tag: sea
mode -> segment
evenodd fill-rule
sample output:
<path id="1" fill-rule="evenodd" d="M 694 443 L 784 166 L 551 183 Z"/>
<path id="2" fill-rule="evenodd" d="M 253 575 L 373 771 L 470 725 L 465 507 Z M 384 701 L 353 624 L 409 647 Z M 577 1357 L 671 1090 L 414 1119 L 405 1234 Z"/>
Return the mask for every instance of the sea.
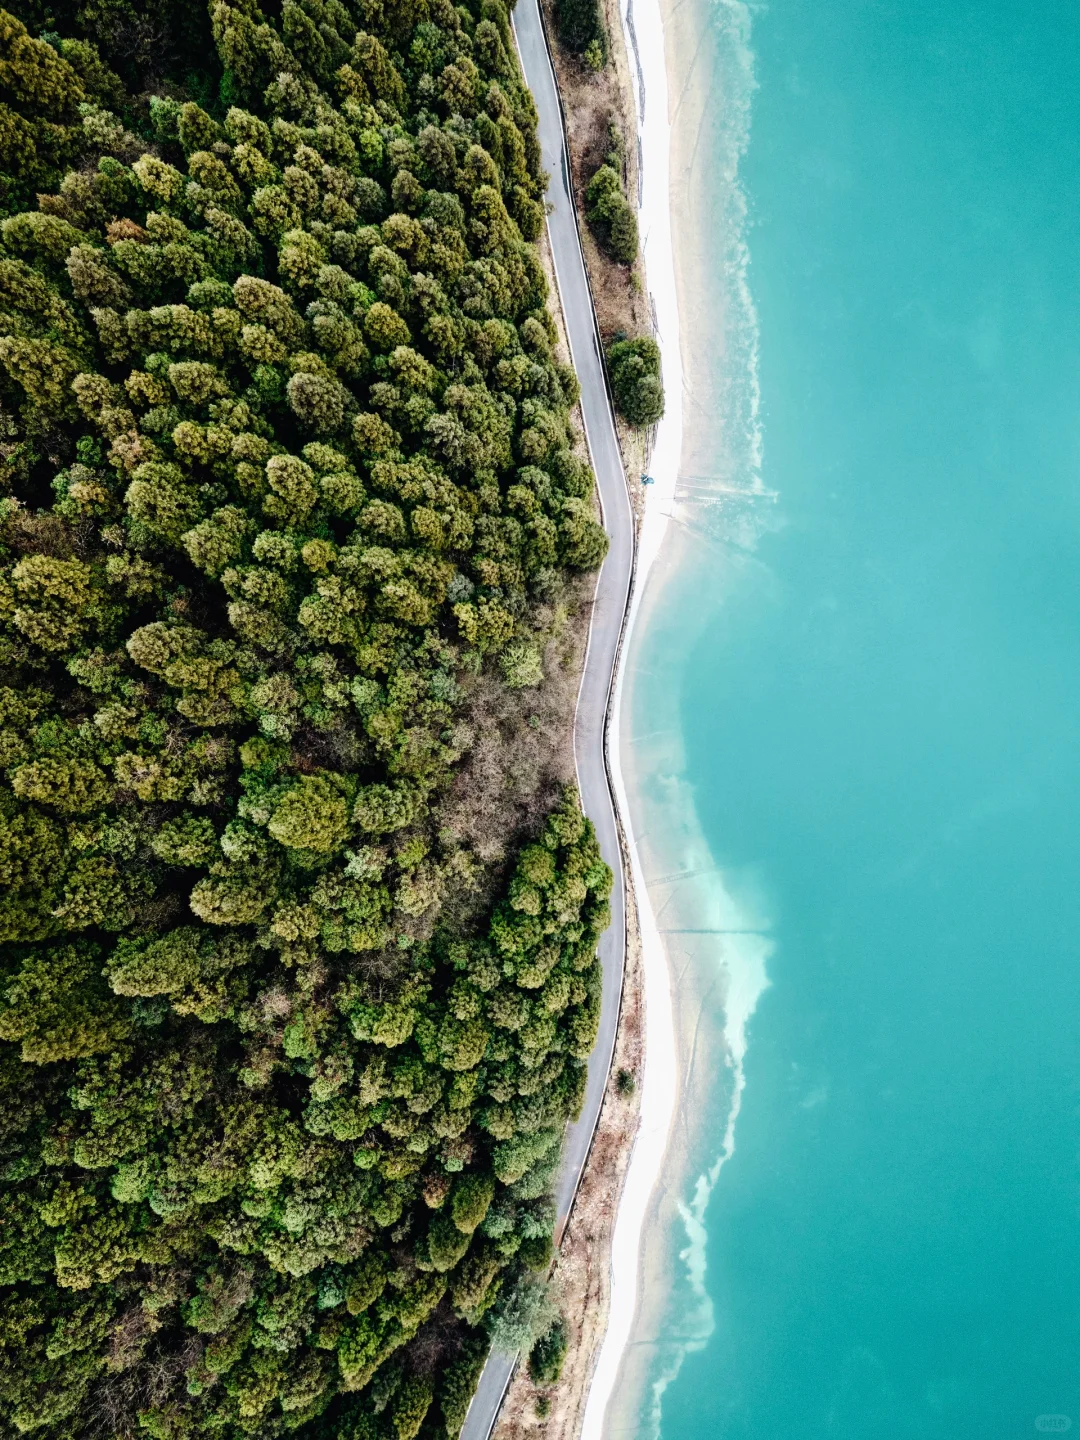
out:
<path id="1" fill-rule="evenodd" d="M 1080 8 L 1074 0 L 685 0 L 667 7 L 673 131 L 672 196 L 683 344 L 685 434 L 676 503 L 627 656 L 621 756 L 651 900 L 671 962 L 682 1085 L 671 1147 L 647 1225 L 639 1312 L 605 1430 L 615 1440 L 1009 1440 L 1080 1428 Z"/>

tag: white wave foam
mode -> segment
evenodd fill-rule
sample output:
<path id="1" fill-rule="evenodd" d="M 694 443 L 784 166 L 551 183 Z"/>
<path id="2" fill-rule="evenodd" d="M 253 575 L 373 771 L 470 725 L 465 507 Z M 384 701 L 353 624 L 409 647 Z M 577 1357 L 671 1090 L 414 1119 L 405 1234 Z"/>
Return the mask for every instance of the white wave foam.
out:
<path id="1" fill-rule="evenodd" d="M 684 1266 L 693 1304 L 683 1309 L 678 1336 L 668 1348 L 663 1370 L 651 1386 L 650 1427 L 653 1436 L 660 1435 L 662 1395 L 678 1374 L 687 1356 L 704 1348 L 715 1329 L 715 1308 L 706 1286 L 708 1232 L 704 1217 L 723 1166 L 735 1154 L 735 1134 L 745 1086 L 745 1059 L 748 1043 L 747 1028 L 761 995 L 769 985 L 765 964 L 773 947 L 766 934 L 742 936 L 737 963 L 724 966 L 730 983 L 724 998 L 725 1020 L 724 1034 L 725 1062 L 734 1077 L 722 1149 L 709 1168 L 696 1178 L 690 1201 L 679 1201 L 678 1210 L 689 1242 L 678 1256 Z"/>
<path id="2" fill-rule="evenodd" d="M 725 874 L 713 861 L 695 812 L 690 784 L 685 779 L 670 777 L 650 810 L 650 831 L 660 831 L 652 849 L 679 862 L 674 873 L 653 879 L 650 889 L 656 908 L 665 916 L 670 913 L 672 927 L 665 932 L 668 961 L 697 976 L 694 992 L 709 993 L 711 974 L 718 978 L 723 1020 L 720 1040 L 723 1063 L 729 1078 L 723 1136 L 718 1154 L 695 1179 L 688 1198 L 677 1203 L 687 1242 L 678 1257 L 684 1269 L 685 1287 L 678 1295 L 678 1321 L 666 1325 L 660 1372 L 651 1385 L 648 1432 L 659 1435 L 663 1392 L 677 1375 L 687 1355 L 703 1348 L 715 1329 L 714 1307 L 706 1286 L 708 1233 L 705 1213 L 723 1167 L 735 1152 L 736 1128 L 743 1098 L 749 1025 L 762 994 L 768 988 L 767 963 L 774 947 L 767 904 L 749 883 Z M 705 1131 L 705 1101 L 695 1095 L 693 1106 L 700 1130 Z"/>
<path id="3" fill-rule="evenodd" d="M 677 180 L 683 186 L 688 235 L 680 237 L 684 282 L 702 297 L 688 321 L 688 344 L 696 360 L 686 379 L 687 420 L 679 498 L 697 511 L 684 519 L 744 549 L 752 548 L 771 518 L 758 502 L 775 498 L 762 483 L 763 433 L 761 414 L 759 322 L 750 282 L 749 208 L 738 170 L 749 140 L 752 104 L 757 85 L 751 43 L 751 10 L 744 0 L 715 0 L 707 15 L 708 36 L 693 59 L 707 74 L 707 81 L 687 82 L 682 127 L 696 139 Z"/>

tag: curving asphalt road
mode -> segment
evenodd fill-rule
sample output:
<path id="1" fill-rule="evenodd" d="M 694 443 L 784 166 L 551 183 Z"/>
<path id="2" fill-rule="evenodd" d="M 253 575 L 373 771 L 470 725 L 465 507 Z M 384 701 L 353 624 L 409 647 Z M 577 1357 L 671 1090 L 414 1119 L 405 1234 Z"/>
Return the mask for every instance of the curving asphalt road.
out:
<path id="1" fill-rule="evenodd" d="M 559 1231 L 568 1217 L 596 1127 L 612 1059 L 618 1021 L 625 954 L 625 885 L 607 757 L 607 721 L 609 704 L 630 590 L 634 557 L 634 525 L 602 362 L 600 342 L 582 254 L 570 183 L 561 105 L 538 0 L 517 0 L 513 22 L 525 78 L 537 105 L 543 166 L 550 173 L 548 229 L 573 362 L 581 385 L 581 407 L 610 549 L 599 575 L 575 722 L 575 756 L 583 809 L 593 822 L 603 856 L 614 872 L 610 925 L 598 942 L 603 971 L 602 1011 L 597 1041 L 589 1061 L 586 1094 L 580 1119 L 567 1129 L 556 1195 Z M 461 1433 L 461 1440 L 488 1440 L 517 1358 L 493 1353 L 484 1368 Z"/>

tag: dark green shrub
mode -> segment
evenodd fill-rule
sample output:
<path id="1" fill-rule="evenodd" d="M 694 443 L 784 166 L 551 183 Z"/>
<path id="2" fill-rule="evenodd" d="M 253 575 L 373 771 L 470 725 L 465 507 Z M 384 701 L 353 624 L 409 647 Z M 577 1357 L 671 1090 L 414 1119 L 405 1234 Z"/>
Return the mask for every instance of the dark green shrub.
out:
<path id="1" fill-rule="evenodd" d="M 559 1380 L 568 1350 L 569 1332 L 565 1321 L 561 1316 L 548 1332 L 535 1341 L 529 1355 L 528 1366 L 530 1377 L 536 1384 L 554 1384 Z"/>
<path id="2" fill-rule="evenodd" d="M 394 1440 L 413 1440 L 419 1431 L 433 1399 L 433 1389 L 431 1381 L 424 1377 L 412 1376 L 404 1381 L 394 1400 L 390 1419 Z"/>
<path id="3" fill-rule="evenodd" d="M 530 1350 L 538 1337 L 549 1332 L 558 1319 L 558 1312 L 544 1282 L 536 1275 L 527 1272 L 501 1294 L 490 1318 L 489 1327 L 493 1346 L 507 1353 Z"/>
<path id="4" fill-rule="evenodd" d="M 461 1177 L 455 1184 L 451 1196 L 451 1212 L 455 1226 L 464 1234 L 471 1234 L 484 1219 L 494 1195 L 495 1184 L 491 1177 L 477 1174 L 470 1174 Z"/>
<path id="5" fill-rule="evenodd" d="M 529 1268 L 540 1271 L 546 1270 L 550 1263 L 553 1255 L 553 1243 L 550 1235 L 544 1235 L 527 1237 L 523 1239 L 518 1252 L 520 1258 Z"/>
<path id="6" fill-rule="evenodd" d="M 661 360 L 659 347 L 652 337 L 639 337 L 635 339 L 617 341 L 608 348 L 608 360 L 616 405 L 619 411 L 632 425 L 641 426 L 652 424 L 659 420 L 664 410 L 664 396 L 661 375 Z"/>
<path id="7" fill-rule="evenodd" d="M 60 51 L 82 74 L 86 73 L 78 56 L 68 54 L 73 41 L 90 42 L 133 93 L 139 93 L 148 79 L 166 76 L 177 82 L 187 82 L 202 103 L 215 99 L 222 68 L 212 40 L 208 7 L 199 0 L 18 0 L 17 13 L 33 35 L 46 30 L 56 36 Z M 99 84 L 99 91 L 111 106 L 119 102 L 116 91 Z M 94 76 L 92 61 L 85 62 Z"/>
<path id="8" fill-rule="evenodd" d="M 466 1339 L 459 1358 L 450 1363 L 443 1374 L 439 1400 L 444 1423 L 448 1435 L 457 1437 L 466 1417 L 468 1407 L 487 1354 L 487 1345 L 481 1336 L 474 1335 Z"/>
<path id="9" fill-rule="evenodd" d="M 54 46 L 29 34 L 24 24 L 12 14 L 0 10 L 0 208 L 4 214 L 30 201 L 36 191 L 57 184 L 66 166 L 75 160 L 86 145 L 79 109 L 92 93 L 77 68 Z M 90 68 L 96 55 L 88 45 L 78 52 Z"/>
<path id="10" fill-rule="evenodd" d="M 609 236 L 609 247 L 613 258 L 624 264 L 632 264 L 637 257 L 639 245 L 639 236 L 636 216 L 628 203 L 624 202 L 614 215 L 610 223 Z"/>
<path id="11" fill-rule="evenodd" d="M 559 39 L 569 49 L 583 55 L 591 45 L 597 47 L 606 62 L 608 51 L 608 39 L 603 17 L 600 0 L 558 0 L 556 13 Z"/>
<path id="12" fill-rule="evenodd" d="M 624 264 L 632 264 L 638 253 L 638 231 L 636 217 L 625 195 L 620 175 L 613 165 L 605 164 L 597 170 L 586 189 L 587 215 L 603 248 L 615 259 Z"/>

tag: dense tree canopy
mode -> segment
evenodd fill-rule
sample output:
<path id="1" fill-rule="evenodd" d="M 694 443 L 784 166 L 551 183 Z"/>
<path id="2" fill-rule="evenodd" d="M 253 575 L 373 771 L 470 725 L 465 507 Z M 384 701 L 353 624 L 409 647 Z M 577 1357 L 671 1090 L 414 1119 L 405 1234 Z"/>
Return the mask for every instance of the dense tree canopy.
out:
<path id="1" fill-rule="evenodd" d="M 544 218 L 534 111 L 518 74 L 503 0 L 290 0 L 261 12 L 254 0 L 216 0 L 209 12 L 169 1 L 90 0 L 0 13 L 0 163 L 8 179 L 0 241 L 0 1432 L 65 1437 L 454 1437 L 460 1428 L 491 1332 L 551 1323 L 530 1279 L 551 1257 L 551 1185 L 565 1121 L 579 1109 L 599 1008 L 598 939 L 611 878 L 571 791 L 519 854 L 495 903 L 450 904 L 481 889 L 481 861 L 445 821 L 445 797 L 473 742 L 461 714 L 462 677 L 485 670 L 523 691 L 544 682 L 530 614 L 566 571 L 595 568 L 606 546 L 568 420 L 575 377 L 555 361 L 544 275 L 532 244 Z"/>

